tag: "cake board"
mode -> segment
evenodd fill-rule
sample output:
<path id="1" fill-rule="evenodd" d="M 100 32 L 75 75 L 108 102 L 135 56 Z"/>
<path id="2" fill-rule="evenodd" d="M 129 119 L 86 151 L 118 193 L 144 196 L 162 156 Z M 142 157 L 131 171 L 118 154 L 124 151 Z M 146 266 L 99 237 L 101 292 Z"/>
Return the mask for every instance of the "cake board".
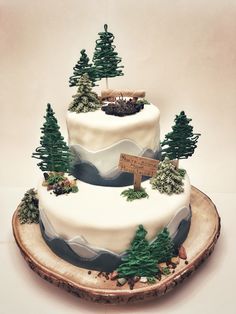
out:
<path id="1" fill-rule="evenodd" d="M 178 264 L 173 273 L 152 284 L 143 283 L 139 282 L 135 284 L 134 289 L 131 291 L 127 283 L 123 286 L 118 286 L 116 281 L 108 280 L 97 272 L 77 267 L 63 260 L 54 254 L 46 244 L 41 235 L 40 229 L 38 224 L 20 224 L 17 214 L 18 208 L 14 214 L 12 220 L 13 233 L 17 244 L 24 258 L 31 269 L 44 279 L 53 284 L 81 298 L 91 301 L 99 303 L 121 304 L 134 303 L 140 301 L 145 301 L 160 297 L 174 288 L 192 274 L 213 251 L 218 238 L 220 234 L 220 218 L 215 206 L 208 196 L 196 188 L 192 186 L 191 191 L 191 201 L 192 217 L 191 224 L 188 236 L 183 244 L 187 253 L 187 263 L 183 260 Z"/>

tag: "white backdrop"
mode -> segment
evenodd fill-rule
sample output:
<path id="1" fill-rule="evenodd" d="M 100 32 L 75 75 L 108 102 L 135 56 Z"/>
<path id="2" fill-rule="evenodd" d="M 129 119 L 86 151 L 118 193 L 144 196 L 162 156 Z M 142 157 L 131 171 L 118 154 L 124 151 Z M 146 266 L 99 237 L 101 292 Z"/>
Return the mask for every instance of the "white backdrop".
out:
<path id="1" fill-rule="evenodd" d="M 193 313 L 193 309 L 198 313 L 220 313 L 223 305 L 225 312 L 231 313 L 235 310 L 234 283 L 236 279 L 231 270 L 235 268 L 235 220 L 236 166 L 235 162 L 236 144 L 235 138 L 236 132 L 236 0 L 121 0 L 117 1 L 113 0 L 0 0 L 0 99 L 1 113 L 0 129 L 1 151 L 1 219 L 0 248 L 1 266 L 1 278 L 4 284 L 4 288 L 0 295 L 0 314 L 19 313 L 38 313 L 42 310 L 46 313 L 79 313 L 101 313 Z M 35 186 L 41 173 L 36 166 L 36 161 L 30 157 L 35 148 L 39 145 L 40 129 L 44 121 L 43 117 L 48 101 L 52 104 L 65 137 L 67 137 L 65 121 L 65 114 L 75 89 L 68 87 L 68 79 L 71 75 L 73 67 L 80 57 L 80 50 L 84 48 L 92 59 L 96 38 L 106 22 L 115 36 L 115 44 L 124 66 L 124 76 L 110 80 L 110 87 L 115 88 L 145 89 L 149 100 L 158 106 L 161 111 L 161 121 L 162 139 L 173 123 L 174 116 L 183 110 L 191 117 L 195 132 L 202 133 L 195 155 L 187 160 L 181 162 L 181 166 L 187 169 L 192 183 L 212 197 L 217 204 L 223 221 L 223 231 L 216 251 L 203 269 L 195 276 L 175 292 L 156 303 L 152 302 L 144 306 L 113 308 L 89 304 L 80 301 L 51 286 L 29 271 L 18 251 L 13 240 L 10 225 L 12 213 L 26 189 Z"/>
<path id="2" fill-rule="evenodd" d="M 195 155 L 186 161 L 181 162 L 182 167 L 186 167 L 194 184 L 205 191 L 232 192 L 236 190 L 235 182 L 236 168 L 235 164 L 236 74 L 236 0 L 191 1 L 187 0 L 170 1 L 150 0 L 144 1 L 122 0 L 117 1 L 107 0 L 70 1 L 50 0 L 32 1 L 28 0 L 14 1 L 1 0 L 1 69 L 0 73 L 1 81 L 0 103 L 1 107 L 1 141 L 4 152 L 1 156 L 5 185 L 12 186 L 32 185 L 33 176 L 32 172 L 36 171 L 36 161 L 29 157 L 39 143 L 40 131 L 47 102 L 52 103 L 65 137 L 67 136 L 64 116 L 75 89 L 69 88 L 68 79 L 72 73 L 72 69 L 80 56 L 80 50 L 84 48 L 92 59 L 98 32 L 103 30 L 104 23 L 108 24 L 110 31 L 114 34 L 118 53 L 122 58 L 125 76 L 109 80 L 112 88 L 124 88 L 145 89 L 149 100 L 158 105 L 161 111 L 161 121 L 162 139 L 166 132 L 170 130 L 175 115 L 184 109 L 187 115 L 193 119 L 194 131 L 202 133 Z"/>

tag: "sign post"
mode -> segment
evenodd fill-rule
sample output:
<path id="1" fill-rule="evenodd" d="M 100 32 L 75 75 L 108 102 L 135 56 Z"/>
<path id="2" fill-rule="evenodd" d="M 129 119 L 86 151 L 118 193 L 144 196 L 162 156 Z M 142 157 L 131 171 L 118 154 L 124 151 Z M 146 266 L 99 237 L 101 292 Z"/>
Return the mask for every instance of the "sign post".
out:
<path id="1" fill-rule="evenodd" d="M 141 157 L 125 154 L 123 152 L 120 156 L 119 167 L 120 170 L 126 172 L 133 173 L 134 177 L 134 190 L 138 192 L 141 188 L 141 184 L 142 176 L 147 176 L 151 177 L 155 175 L 157 171 L 157 167 L 159 162 L 159 160 L 151 159 L 152 158 Z"/>

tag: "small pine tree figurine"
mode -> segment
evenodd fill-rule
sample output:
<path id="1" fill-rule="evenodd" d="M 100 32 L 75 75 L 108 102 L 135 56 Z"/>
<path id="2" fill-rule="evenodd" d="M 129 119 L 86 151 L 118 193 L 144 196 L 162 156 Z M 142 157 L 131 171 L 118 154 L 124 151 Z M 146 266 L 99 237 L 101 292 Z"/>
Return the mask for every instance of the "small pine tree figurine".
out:
<path id="1" fill-rule="evenodd" d="M 92 64 L 93 63 L 89 63 L 89 58 L 86 53 L 86 49 L 82 49 L 80 53 L 81 53 L 80 59 L 74 67 L 73 70 L 73 74 L 69 79 L 69 85 L 70 87 L 77 86 L 79 81 L 79 79 L 83 74 L 87 73 L 89 77 L 89 78 L 92 82 L 92 85 L 95 86 L 96 77 L 96 73 L 95 69 Z"/>
<path id="2" fill-rule="evenodd" d="M 65 172 L 70 172 L 70 165 L 72 158 L 70 150 L 60 132 L 60 128 L 58 125 L 57 120 L 54 115 L 55 114 L 50 104 L 47 104 L 46 116 L 44 116 L 45 120 L 46 120 L 41 129 L 42 135 L 40 138 L 40 142 L 41 146 L 37 148 L 35 152 L 31 156 L 42 161 L 37 164 L 42 171 Z"/>
<path id="3" fill-rule="evenodd" d="M 84 113 L 91 111 L 95 111 L 101 107 L 101 104 L 97 94 L 96 93 L 92 91 L 92 84 L 90 80 L 89 79 L 88 74 L 83 74 L 80 78 L 79 80 L 77 94 L 73 96 L 73 100 L 68 109 L 70 111 L 74 112 L 79 113 L 83 112 Z"/>
<path id="4" fill-rule="evenodd" d="M 183 182 L 183 178 L 185 174 L 185 170 L 181 169 L 176 169 L 174 165 L 171 162 L 168 157 L 165 157 L 164 161 L 160 162 L 158 166 L 158 170 L 155 176 L 150 179 L 150 183 L 151 183 L 153 189 L 157 189 L 160 193 L 165 193 L 169 195 L 174 194 L 179 194 L 183 192 L 184 191 Z"/>
<path id="5" fill-rule="evenodd" d="M 193 134 L 193 127 L 189 124 L 192 119 L 188 119 L 184 111 L 183 111 L 178 115 L 176 115 L 175 120 L 175 124 L 172 128 L 172 131 L 165 135 L 165 139 L 161 142 L 162 152 L 162 156 L 163 160 L 166 156 L 170 159 L 185 159 L 193 155 L 194 151 L 197 146 L 197 142 L 200 134 Z"/>
<path id="6" fill-rule="evenodd" d="M 39 217 L 38 200 L 36 192 L 34 189 L 29 189 L 25 194 L 19 206 L 18 216 L 21 224 L 25 224 L 25 223 L 29 224 L 34 223 L 38 223 L 39 221 Z"/>
<path id="7" fill-rule="evenodd" d="M 111 33 L 107 31 L 108 27 L 106 23 L 104 26 L 104 32 L 99 32 L 100 39 L 96 40 L 96 44 L 95 51 L 93 57 L 93 62 L 96 70 L 96 74 L 99 79 L 106 78 L 106 84 L 108 89 L 108 78 L 111 77 L 121 76 L 123 75 L 122 68 L 124 67 L 118 64 L 121 62 L 121 58 L 119 57 L 117 52 L 115 52 L 115 45 L 113 45 L 114 35 Z"/>
<path id="8" fill-rule="evenodd" d="M 146 241 L 146 236 L 147 232 L 141 224 L 137 230 L 134 238 L 131 244 L 131 248 L 127 251 L 127 255 L 124 259 L 122 263 L 118 268 L 117 271 L 120 278 L 128 277 L 141 276 L 151 277 L 156 275 L 158 271 L 156 260 L 152 258 L 149 248 L 149 244 L 147 240 Z"/>
<path id="9" fill-rule="evenodd" d="M 174 255 L 174 247 L 173 242 L 169 235 L 169 232 L 167 228 L 164 228 L 157 236 L 155 240 L 150 244 L 150 251 L 152 256 L 156 259 L 158 263 L 169 261 Z"/>

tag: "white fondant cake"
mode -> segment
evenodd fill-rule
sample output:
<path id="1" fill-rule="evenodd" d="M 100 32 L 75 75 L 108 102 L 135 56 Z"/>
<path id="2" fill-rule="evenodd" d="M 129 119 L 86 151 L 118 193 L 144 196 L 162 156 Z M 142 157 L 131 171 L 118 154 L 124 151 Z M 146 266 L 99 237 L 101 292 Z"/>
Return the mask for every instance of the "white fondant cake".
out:
<path id="1" fill-rule="evenodd" d="M 91 247 L 108 250 L 119 254 L 127 250 L 134 235 L 138 225 L 142 224 L 148 232 L 148 239 L 151 240 L 156 236 L 157 232 L 164 228 L 183 208 L 188 208 L 190 200 L 190 184 L 187 174 L 184 181 L 184 192 L 180 194 L 169 195 L 160 193 L 152 188 L 148 180 L 142 184 L 150 197 L 131 202 L 127 202 L 125 198 L 120 195 L 125 187 L 104 187 L 91 185 L 80 181 L 78 183 L 79 192 L 73 194 L 56 196 L 48 192 L 40 181 L 38 188 L 39 206 L 41 215 L 45 216 L 50 225 L 57 235 L 65 240 L 70 240 L 74 238 L 83 238 Z M 180 224 L 179 219 L 172 228 L 171 232 L 174 233 Z M 190 214 L 188 209 L 183 218 L 181 215 L 181 220 L 186 218 Z M 44 225 L 47 233 L 47 224 L 45 221 Z"/>
<path id="2" fill-rule="evenodd" d="M 103 179 L 114 179 L 116 183 L 116 178 L 120 173 L 118 166 L 120 155 L 122 153 L 133 154 L 139 156 L 144 156 L 154 158 L 159 150 L 160 133 L 159 122 L 160 114 L 159 110 L 156 106 L 149 104 L 144 107 L 144 109 L 137 113 L 132 115 L 121 117 L 106 114 L 100 109 L 93 112 L 81 113 L 67 112 L 67 124 L 70 148 L 75 152 L 75 166 L 80 165 L 79 169 L 73 173 L 79 179 L 92 184 L 103 185 L 120 186 L 124 185 L 124 181 L 113 184 L 109 181 L 102 182 Z M 94 179 L 97 174 L 99 179 Z"/>
<path id="3" fill-rule="evenodd" d="M 159 148 L 160 132 L 159 126 L 160 110 L 155 106 L 151 104 L 149 105 L 145 105 L 144 109 L 137 113 L 129 116 L 119 117 L 112 115 L 106 115 L 101 109 L 93 112 L 82 113 L 76 114 L 78 113 L 67 111 L 67 123 L 69 140 L 69 144 L 73 146 L 78 144 L 89 151 L 99 151 L 111 146 L 125 139 L 131 140 L 142 149 L 150 149 L 154 151 Z"/>
<path id="4" fill-rule="evenodd" d="M 134 114 L 122 117 L 107 114 L 100 109 L 93 112 L 81 113 L 67 112 L 67 123 L 70 145 L 75 154 L 75 160 L 77 183 L 79 191 L 75 193 L 71 193 L 57 196 L 40 183 L 38 187 L 38 194 L 42 234 L 45 240 L 54 252 L 75 265 L 91 269 L 106 271 L 112 271 L 121 263 L 122 257 L 128 249 L 136 231 L 139 225 L 143 225 L 148 233 L 147 240 L 152 241 L 164 227 L 168 227 L 169 234 L 178 247 L 186 237 L 191 219 L 190 198 L 191 187 L 186 173 L 184 180 L 184 192 L 170 195 L 162 194 L 157 190 L 153 190 L 149 180 L 142 182 L 141 186 L 145 189 L 149 197 L 129 202 L 121 194 L 124 190 L 133 186 L 124 187 L 133 183 L 133 174 L 123 172 L 118 168 L 120 153 L 157 158 L 160 145 L 160 132 L 159 125 L 160 113 L 157 107 L 151 104 L 146 104 L 142 110 Z M 183 222 L 185 227 L 180 229 Z"/>

